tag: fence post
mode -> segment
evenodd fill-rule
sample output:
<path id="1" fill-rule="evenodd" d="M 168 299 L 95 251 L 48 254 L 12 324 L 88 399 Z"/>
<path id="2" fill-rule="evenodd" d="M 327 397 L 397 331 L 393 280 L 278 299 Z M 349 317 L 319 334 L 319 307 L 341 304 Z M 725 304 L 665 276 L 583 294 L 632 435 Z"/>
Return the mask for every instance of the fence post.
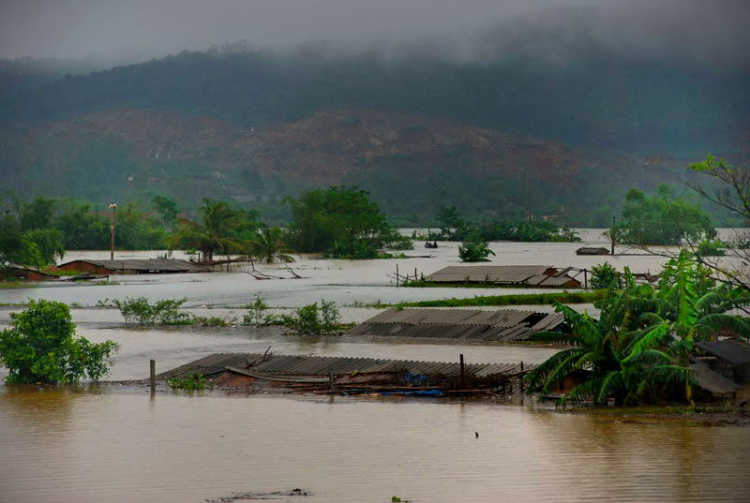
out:
<path id="1" fill-rule="evenodd" d="M 150 384 L 152 391 L 155 390 L 156 384 L 156 371 L 155 360 L 151 358 L 150 363 Z"/>
<path id="2" fill-rule="evenodd" d="M 460 385 L 462 389 L 465 389 L 465 368 L 464 355 L 460 353 Z"/>

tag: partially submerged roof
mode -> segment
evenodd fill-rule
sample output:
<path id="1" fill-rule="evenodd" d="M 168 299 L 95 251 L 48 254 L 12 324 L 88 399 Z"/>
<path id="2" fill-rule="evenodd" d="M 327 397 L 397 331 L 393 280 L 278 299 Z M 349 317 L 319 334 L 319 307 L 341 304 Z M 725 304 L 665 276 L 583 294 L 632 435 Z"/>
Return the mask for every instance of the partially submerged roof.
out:
<path id="1" fill-rule="evenodd" d="M 707 353 L 708 353 L 728 362 L 733 365 L 742 365 L 750 363 L 750 345 L 739 341 L 731 340 L 713 342 L 700 342 L 695 345 Z"/>
<path id="2" fill-rule="evenodd" d="M 726 394 L 733 393 L 741 389 L 741 386 L 712 370 L 706 364 L 699 362 L 690 363 L 690 368 L 697 385 L 702 388 L 714 394 Z"/>
<path id="3" fill-rule="evenodd" d="M 79 259 L 61 264 L 57 267 L 63 268 L 78 263 L 85 263 L 115 271 L 133 271 L 156 272 L 208 272 L 207 268 L 187 261 L 178 259 L 153 258 L 151 259 L 133 259 L 109 260 Z"/>
<path id="4" fill-rule="evenodd" d="M 551 314 L 509 309 L 491 310 L 445 309 L 414 309 L 390 309 L 371 318 L 351 329 L 346 335 L 365 336 L 389 336 L 393 337 L 468 340 L 496 342 L 506 342 L 527 340 L 532 334 L 549 330 L 562 330 L 564 326 L 564 316 L 557 313 Z"/>
<path id="5" fill-rule="evenodd" d="M 238 353 L 222 353 L 211 355 L 176 368 L 158 375 L 157 379 L 183 378 L 195 373 L 209 378 L 224 373 L 228 367 L 253 370 L 251 371 L 264 374 L 311 376 L 312 375 L 327 376 L 331 373 L 338 375 L 357 373 L 406 371 L 415 375 L 435 375 L 458 376 L 460 372 L 460 362 L 434 362 L 345 357 L 333 357 Z M 469 363 L 465 367 L 466 371 L 480 377 L 502 374 L 512 374 L 520 372 L 520 363 L 497 363 L 491 364 Z M 524 371 L 532 369 L 535 365 L 524 365 Z"/>
<path id="6" fill-rule="evenodd" d="M 425 277 L 425 281 L 439 283 L 489 283 L 496 284 L 538 286 L 566 286 L 574 283 L 580 285 L 579 281 L 566 274 L 569 269 L 561 271 L 552 266 L 538 265 L 523 265 L 519 266 L 513 265 L 498 266 L 480 265 L 478 266 L 448 266 Z"/>

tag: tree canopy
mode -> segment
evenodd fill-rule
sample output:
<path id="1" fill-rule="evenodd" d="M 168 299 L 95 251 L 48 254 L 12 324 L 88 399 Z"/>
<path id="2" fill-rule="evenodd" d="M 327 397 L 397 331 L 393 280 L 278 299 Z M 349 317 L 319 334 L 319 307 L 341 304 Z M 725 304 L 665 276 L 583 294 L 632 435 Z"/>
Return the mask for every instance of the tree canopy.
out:
<path id="1" fill-rule="evenodd" d="M 697 205 L 675 196 L 673 188 L 667 185 L 660 185 L 656 196 L 649 196 L 639 189 L 632 189 L 627 193 L 621 221 L 615 230 L 617 241 L 625 244 L 644 245 L 679 245 L 685 240 L 695 243 L 716 237 L 716 231 L 709 216 Z"/>
<path id="2" fill-rule="evenodd" d="M 376 203 L 371 200 L 368 192 L 354 187 L 343 187 L 335 186 L 325 190 L 314 190 L 305 192 L 298 198 L 288 198 L 286 201 L 292 211 L 292 221 L 289 227 L 290 242 L 295 249 L 301 252 L 324 252 L 334 257 L 343 258 L 375 258 L 380 248 L 402 243 L 405 241 L 391 225 Z"/>
<path id="3" fill-rule="evenodd" d="M 59 302 L 40 300 L 36 301 L 32 300 L 28 308 L 20 313 L 11 313 L 11 327 L 0 332 L 0 364 L 4 364 L 11 371 L 5 381 L 9 383 L 73 383 L 85 378 L 96 380 L 108 373 L 110 359 L 119 346 L 111 341 L 95 344 L 82 337 L 76 337 L 76 327 L 72 320 L 68 306 Z"/>

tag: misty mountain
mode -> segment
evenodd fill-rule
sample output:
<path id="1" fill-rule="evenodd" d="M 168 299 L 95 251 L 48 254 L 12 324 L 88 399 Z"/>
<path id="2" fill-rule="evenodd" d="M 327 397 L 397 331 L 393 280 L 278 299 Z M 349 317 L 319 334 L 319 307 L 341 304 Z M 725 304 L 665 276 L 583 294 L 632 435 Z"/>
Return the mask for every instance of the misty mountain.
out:
<path id="1" fill-rule="evenodd" d="M 596 10 L 581 9 L 516 20 L 478 30 L 469 37 L 428 37 L 395 46 L 381 44 L 349 46 L 334 42 L 320 42 L 269 50 L 242 42 L 91 72 L 77 60 L 0 60 L 0 171 L 9 189 L 28 194 L 69 194 L 101 201 L 158 192 L 169 194 L 188 205 L 204 196 L 225 197 L 254 204 L 274 204 L 282 197 L 310 187 L 349 182 L 369 189 L 391 214 L 415 223 L 430 216 L 438 206 L 456 204 L 473 213 L 568 214 L 571 221 L 600 226 L 632 185 L 649 190 L 658 183 L 683 181 L 685 166 L 711 152 L 727 155 L 734 162 L 745 162 L 750 151 L 750 70 L 741 56 L 720 44 L 708 45 L 700 54 L 646 39 L 640 42 L 613 30 L 611 43 L 605 43 L 607 22 Z"/>

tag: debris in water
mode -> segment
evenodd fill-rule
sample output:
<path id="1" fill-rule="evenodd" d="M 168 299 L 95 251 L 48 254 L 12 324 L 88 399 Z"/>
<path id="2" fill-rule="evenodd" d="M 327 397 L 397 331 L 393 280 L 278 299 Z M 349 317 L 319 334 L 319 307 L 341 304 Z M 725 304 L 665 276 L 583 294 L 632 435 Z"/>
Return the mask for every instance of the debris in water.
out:
<path id="1" fill-rule="evenodd" d="M 287 497 L 298 497 L 313 496 L 312 492 L 298 488 L 288 491 L 260 492 L 252 492 L 234 493 L 230 496 L 221 497 L 217 499 L 206 499 L 206 503 L 233 503 L 241 501 L 262 500 L 281 500 Z"/>

